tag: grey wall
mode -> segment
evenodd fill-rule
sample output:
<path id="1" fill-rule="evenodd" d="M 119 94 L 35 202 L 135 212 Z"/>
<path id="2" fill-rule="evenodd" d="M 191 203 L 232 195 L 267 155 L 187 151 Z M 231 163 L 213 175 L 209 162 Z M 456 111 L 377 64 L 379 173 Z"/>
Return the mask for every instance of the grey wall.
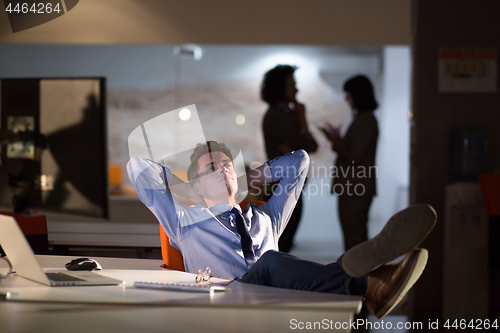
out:
<path id="1" fill-rule="evenodd" d="M 359 48 L 307 46 L 248 45 L 202 45 L 205 54 L 199 62 L 192 59 L 177 59 L 177 68 L 172 45 L 34 45 L 0 44 L 0 63 L 10 65 L 0 67 L 0 78 L 105 76 L 107 80 L 108 95 L 109 143 L 110 162 L 125 165 L 128 160 L 127 138 L 129 133 L 139 124 L 163 113 L 184 105 L 196 104 L 208 138 L 229 139 L 220 137 L 222 132 L 234 138 L 234 133 L 220 130 L 220 120 L 234 126 L 234 117 L 240 113 L 246 117 L 246 125 L 235 128 L 239 146 L 243 148 L 248 163 L 256 161 L 262 163 L 265 159 L 260 125 L 261 119 L 267 107 L 259 98 L 259 86 L 264 73 L 279 63 L 287 63 L 300 66 L 296 73 L 299 92 L 298 98 L 307 104 L 310 128 L 321 143 L 321 151 L 315 154 L 317 165 L 331 165 L 333 158 L 329 145 L 316 127 L 326 121 L 347 126 L 349 113 L 341 91 L 345 79 L 360 72 L 376 79 L 380 77 L 381 48 Z M 180 87 L 175 87 L 175 72 Z"/>
<path id="2" fill-rule="evenodd" d="M 410 197 L 413 203 L 426 202 L 435 207 L 439 217 L 435 230 L 421 246 L 429 249 L 429 260 L 428 267 L 415 288 L 415 315 L 420 318 L 440 317 L 441 310 L 443 275 L 443 250 L 444 194 L 445 186 L 453 181 L 449 175 L 449 153 L 448 149 L 450 128 L 458 126 L 471 126 L 487 128 L 489 137 L 489 169 L 494 170 L 500 166 L 500 93 L 492 93 L 438 93 L 438 49 L 443 47 L 458 48 L 496 48 L 500 51 L 500 2 L 495 0 L 418 0 L 413 2 L 413 61 L 413 100 L 414 124 L 412 132 Z"/>

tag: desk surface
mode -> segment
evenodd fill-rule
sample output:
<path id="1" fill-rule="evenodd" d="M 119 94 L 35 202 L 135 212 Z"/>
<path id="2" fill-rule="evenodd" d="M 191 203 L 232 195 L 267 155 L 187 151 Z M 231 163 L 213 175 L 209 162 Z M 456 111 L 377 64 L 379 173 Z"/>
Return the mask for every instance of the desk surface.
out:
<path id="1" fill-rule="evenodd" d="M 273 332 L 290 331 L 291 328 L 316 322 L 322 325 L 333 325 L 337 322 L 348 322 L 358 310 L 361 303 L 361 297 L 348 296 L 280 289 L 233 282 L 230 286 L 233 291 L 212 295 L 195 293 L 162 291 L 133 288 L 133 281 L 172 282 L 194 282 L 194 275 L 160 268 L 162 260 L 97 258 L 103 267 L 101 274 L 124 280 L 124 284 L 119 286 L 75 287 L 46 287 L 16 276 L 2 279 L 0 286 L 0 294 L 10 293 L 15 296 L 9 301 L 0 301 L 0 332 L 88 332 L 90 327 L 95 332 L 103 331 L 112 332 L 154 332 L 158 331 L 179 332 L 194 332 L 195 330 L 227 332 Z M 36 256 L 43 268 L 58 269 L 74 257 L 51 256 Z M 4 265 L 0 261 L 0 271 L 5 272 Z"/>

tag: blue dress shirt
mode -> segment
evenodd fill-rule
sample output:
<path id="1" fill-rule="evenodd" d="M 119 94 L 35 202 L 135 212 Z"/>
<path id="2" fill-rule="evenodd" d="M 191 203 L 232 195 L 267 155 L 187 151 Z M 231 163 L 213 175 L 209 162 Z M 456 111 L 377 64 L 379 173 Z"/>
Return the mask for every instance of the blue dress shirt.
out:
<path id="1" fill-rule="evenodd" d="M 201 205 L 184 206 L 171 193 L 168 183 L 172 177 L 172 173 L 167 166 L 147 159 L 132 157 L 127 165 L 128 174 L 141 200 L 157 218 L 169 238 L 171 245 L 183 254 L 185 268 L 187 272 L 195 273 L 200 269 L 210 267 L 214 276 L 235 278 L 243 276 L 249 268 L 245 260 L 241 245 L 240 237 L 231 213 L 232 206 L 227 204 L 214 205 L 207 208 Z M 246 227 L 251 237 L 255 254 L 254 263 L 268 250 L 278 250 L 278 240 L 288 221 L 303 187 L 309 166 L 309 157 L 303 149 L 266 162 L 264 170 L 266 183 L 278 182 L 278 186 L 269 201 L 258 207 L 251 202 L 242 213 Z M 241 211 L 240 205 L 235 205 L 237 209 Z"/>

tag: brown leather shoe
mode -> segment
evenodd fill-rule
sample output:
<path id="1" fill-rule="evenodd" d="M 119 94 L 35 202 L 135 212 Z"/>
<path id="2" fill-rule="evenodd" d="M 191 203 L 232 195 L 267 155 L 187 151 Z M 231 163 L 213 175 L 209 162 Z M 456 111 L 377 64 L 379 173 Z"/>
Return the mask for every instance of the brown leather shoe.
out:
<path id="1" fill-rule="evenodd" d="M 382 318 L 393 310 L 399 303 L 410 289 L 416 282 L 422 273 L 427 263 L 428 253 L 426 249 L 415 249 L 407 254 L 403 261 L 397 264 L 388 264 L 383 266 L 368 274 L 367 285 L 367 290 L 365 297 L 368 305 L 374 312 L 377 318 Z"/>

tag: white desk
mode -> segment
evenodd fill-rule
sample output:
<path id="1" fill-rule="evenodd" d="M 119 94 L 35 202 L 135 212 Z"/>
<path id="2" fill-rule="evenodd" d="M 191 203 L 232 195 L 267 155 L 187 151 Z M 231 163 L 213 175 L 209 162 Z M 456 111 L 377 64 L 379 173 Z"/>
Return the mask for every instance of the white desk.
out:
<path id="1" fill-rule="evenodd" d="M 194 281 L 194 275 L 160 268 L 162 260 L 97 258 L 103 267 L 102 275 L 124 279 L 126 284 L 119 286 L 80 287 L 46 287 L 16 276 L 3 279 L 0 285 L 0 295 L 9 292 L 18 296 L 13 299 L 0 301 L 0 333 L 22 333 L 27 332 L 46 333 L 69 332 L 73 333 L 86 332 L 131 332 L 282 332 L 295 331 L 290 327 L 298 327 L 299 323 L 318 322 L 323 325 L 348 322 L 360 307 L 361 297 L 336 295 L 280 289 L 246 284 L 235 282 L 231 284 L 232 291 L 213 295 L 206 294 L 138 289 L 132 287 L 133 281 Z M 37 256 L 39 262 L 46 268 L 60 268 L 73 257 L 47 256 Z M 0 260 L 0 270 L 5 273 L 5 266 Z"/>

